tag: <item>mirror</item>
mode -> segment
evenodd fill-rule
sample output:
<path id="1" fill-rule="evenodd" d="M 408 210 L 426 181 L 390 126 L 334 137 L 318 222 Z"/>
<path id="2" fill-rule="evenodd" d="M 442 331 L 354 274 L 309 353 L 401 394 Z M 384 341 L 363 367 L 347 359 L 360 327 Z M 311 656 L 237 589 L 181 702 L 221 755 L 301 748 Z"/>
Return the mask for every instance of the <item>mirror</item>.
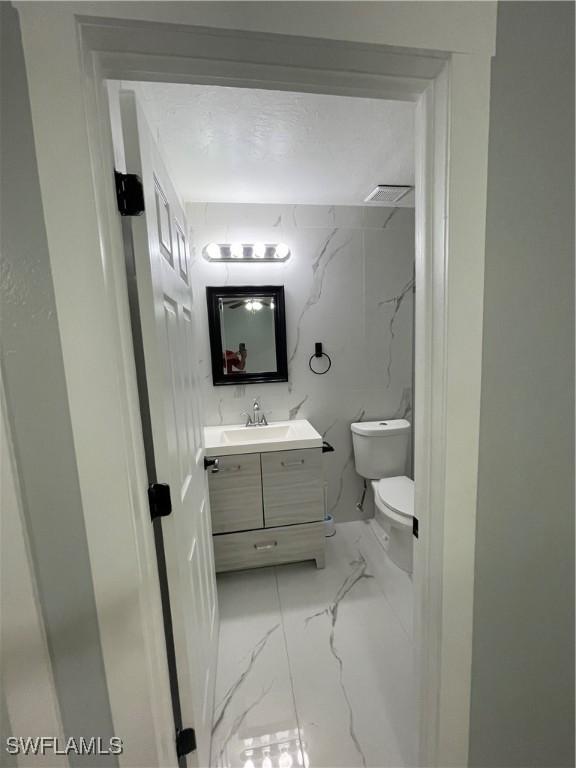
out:
<path id="1" fill-rule="evenodd" d="M 213 385 L 221 385 L 243 383 L 277 382 L 288 381 L 286 341 L 284 286 L 226 286 L 222 287 L 207 287 L 207 298 Z"/>

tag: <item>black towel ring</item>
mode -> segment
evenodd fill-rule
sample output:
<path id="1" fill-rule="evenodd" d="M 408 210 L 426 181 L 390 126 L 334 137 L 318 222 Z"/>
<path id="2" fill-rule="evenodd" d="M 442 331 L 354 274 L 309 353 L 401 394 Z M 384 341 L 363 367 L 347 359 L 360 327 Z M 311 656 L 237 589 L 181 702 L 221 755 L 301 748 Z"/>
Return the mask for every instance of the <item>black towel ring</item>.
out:
<path id="1" fill-rule="evenodd" d="M 324 375 L 330 370 L 332 363 L 330 356 L 325 352 L 324 352 L 322 347 L 322 343 L 315 343 L 315 353 L 310 357 L 309 362 L 309 367 L 312 372 L 316 375 Z M 322 358 L 325 357 L 328 361 L 328 367 L 323 371 L 318 371 L 313 369 L 312 363 L 313 359 L 318 358 Z"/>

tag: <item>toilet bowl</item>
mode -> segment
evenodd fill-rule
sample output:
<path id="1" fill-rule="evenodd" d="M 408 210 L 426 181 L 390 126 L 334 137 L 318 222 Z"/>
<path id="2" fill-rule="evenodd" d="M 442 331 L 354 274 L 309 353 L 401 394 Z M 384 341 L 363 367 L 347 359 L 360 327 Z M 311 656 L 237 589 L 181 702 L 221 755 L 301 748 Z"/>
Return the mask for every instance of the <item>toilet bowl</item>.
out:
<path id="1" fill-rule="evenodd" d="M 414 484 L 412 480 L 405 476 L 394 476 L 372 481 L 371 485 L 374 491 L 375 513 L 374 522 L 385 534 L 377 536 L 386 550 L 389 558 L 399 567 L 411 575 L 413 567 L 413 542 Z"/>

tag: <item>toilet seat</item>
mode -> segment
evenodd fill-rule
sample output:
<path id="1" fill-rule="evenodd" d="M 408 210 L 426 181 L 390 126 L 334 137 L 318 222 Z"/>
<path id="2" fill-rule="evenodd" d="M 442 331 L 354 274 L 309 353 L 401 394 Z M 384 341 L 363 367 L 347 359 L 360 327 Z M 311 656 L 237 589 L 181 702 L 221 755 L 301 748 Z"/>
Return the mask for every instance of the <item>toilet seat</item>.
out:
<path id="1" fill-rule="evenodd" d="M 380 510 L 392 520 L 402 525 L 411 526 L 414 513 L 414 481 L 406 476 L 398 476 L 381 479 L 372 483 L 374 489 L 376 505 Z"/>

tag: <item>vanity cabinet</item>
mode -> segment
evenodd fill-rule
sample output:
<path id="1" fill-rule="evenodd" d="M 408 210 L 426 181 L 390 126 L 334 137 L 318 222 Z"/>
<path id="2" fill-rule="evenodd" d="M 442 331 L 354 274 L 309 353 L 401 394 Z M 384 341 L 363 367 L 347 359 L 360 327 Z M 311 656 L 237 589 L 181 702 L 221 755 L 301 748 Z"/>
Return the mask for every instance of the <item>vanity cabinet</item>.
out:
<path id="1" fill-rule="evenodd" d="M 319 568 L 324 567 L 324 512 L 321 447 L 304 449 L 233 455 L 218 457 L 218 471 L 209 471 L 209 486 L 215 559 L 217 572 L 314 559 Z"/>

